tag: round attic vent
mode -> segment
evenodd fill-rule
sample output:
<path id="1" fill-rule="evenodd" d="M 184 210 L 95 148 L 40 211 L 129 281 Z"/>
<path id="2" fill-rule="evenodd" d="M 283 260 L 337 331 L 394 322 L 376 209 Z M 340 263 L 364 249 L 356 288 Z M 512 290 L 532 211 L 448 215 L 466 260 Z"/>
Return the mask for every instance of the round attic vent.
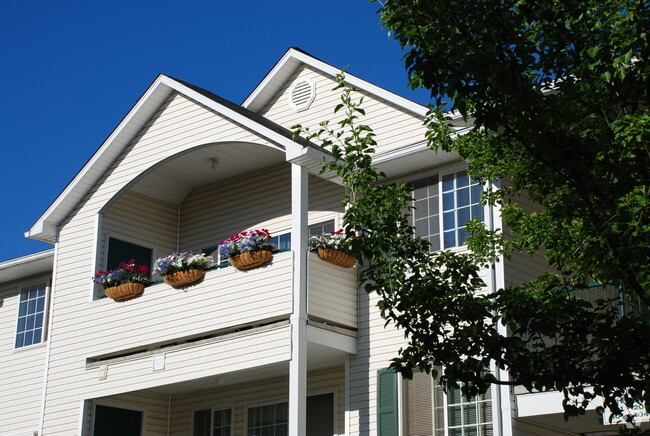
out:
<path id="1" fill-rule="evenodd" d="M 290 94 L 290 105 L 297 111 L 307 110 L 315 98 L 315 88 L 314 83 L 307 79 L 303 79 L 296 82 L 293 87 Z"/>

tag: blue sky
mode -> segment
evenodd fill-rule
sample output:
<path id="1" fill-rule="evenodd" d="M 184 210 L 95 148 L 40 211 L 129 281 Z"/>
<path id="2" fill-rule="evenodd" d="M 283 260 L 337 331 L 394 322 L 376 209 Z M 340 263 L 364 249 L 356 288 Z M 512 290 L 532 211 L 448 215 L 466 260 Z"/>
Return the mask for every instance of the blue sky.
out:
<path id="1" fill-rule="evenodd" d="M 55 199 L 101 144 L 159 73 L 167 74 L 205 88 L 236 103 L 241 102 L 290 46 L 296 46 L 337 67 L 348 66 L 351 73 L 423 104 L 428 103 L 428 92 L 409 90 L 400 46 L 378 25 L 377 4 L 368 4 L 366 0 L 295 1 L 291 0 L 261 1 L 154 1 L 9 0 L 0 2 L 0 83 L 2 87 L 0 110 L 0 176 L 3 182 L 3 207 L 0 216 L 0 261 L 47 249 L 50 245 L 26 239 L 23 235 Z"/>

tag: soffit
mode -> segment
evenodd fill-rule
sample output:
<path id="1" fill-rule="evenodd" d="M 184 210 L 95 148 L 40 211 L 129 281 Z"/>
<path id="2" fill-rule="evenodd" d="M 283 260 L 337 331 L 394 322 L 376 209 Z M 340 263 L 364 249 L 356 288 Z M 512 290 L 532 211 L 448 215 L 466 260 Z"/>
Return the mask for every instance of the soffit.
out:
<path id="1" fill-rule="evenodd" d="M 171 158 L 139 178 L 135 183 L 130 186 L 129 190 L 176 205 L 180 204 L 194 188 L 227 179 L 237 175 L 259 170 L 286 161 L 284 152 L 265 146 L 249 143 L 220 143 L 202 146 Z M 212 159 L 218 159 L 218 168 L 213 168 Z"/>

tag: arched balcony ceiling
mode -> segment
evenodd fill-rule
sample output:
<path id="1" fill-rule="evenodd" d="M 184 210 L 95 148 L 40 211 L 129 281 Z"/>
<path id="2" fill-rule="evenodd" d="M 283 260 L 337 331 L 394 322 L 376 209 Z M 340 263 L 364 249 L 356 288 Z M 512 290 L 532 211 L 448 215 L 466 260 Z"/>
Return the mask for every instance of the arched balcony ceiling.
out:
<path id="1" fill-rule="evenodd" d="M 260 144 L 241 143 L 223 143 L 203 145 L 176 155 L 159 164 L 137 179 L 128 189 L 132 191 L 173 204 L 180 204 L 194 188 L 227 179 L 242 174 L 259 170 L 285 161 L 285 151 Z M 218 169 L 214 169 L 212 163 L 214 158 L 219 160 Z"/>

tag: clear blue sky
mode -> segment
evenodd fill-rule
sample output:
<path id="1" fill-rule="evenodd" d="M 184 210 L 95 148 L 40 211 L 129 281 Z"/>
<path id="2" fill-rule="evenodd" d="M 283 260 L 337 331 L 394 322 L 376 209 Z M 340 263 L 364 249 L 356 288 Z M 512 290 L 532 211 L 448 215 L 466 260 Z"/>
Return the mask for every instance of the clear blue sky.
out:
<path id="1" fill-rule="evenodd" d="M 406 97 L 424 104 L 428 103 L 428 92 L 409 90 L 400 46 L 378 24 L 377 5 L 361 0 L 191 1 L 173 1 L 9 0 L 0 2 L 0 83 L 2 87 L 0 110 L 0 147 L 3 153 L 0 163 L 3 197 L 0 218 L 0 261 L 47 249 L 50 245 L 26 239 L 23 235 L 55 199 L 101 144 L 160 72 L 200 86 L 237 103 L 241 102 L 290 46 L 296 46 L 337 67 L 349 66 L 349 72 Z"/>

